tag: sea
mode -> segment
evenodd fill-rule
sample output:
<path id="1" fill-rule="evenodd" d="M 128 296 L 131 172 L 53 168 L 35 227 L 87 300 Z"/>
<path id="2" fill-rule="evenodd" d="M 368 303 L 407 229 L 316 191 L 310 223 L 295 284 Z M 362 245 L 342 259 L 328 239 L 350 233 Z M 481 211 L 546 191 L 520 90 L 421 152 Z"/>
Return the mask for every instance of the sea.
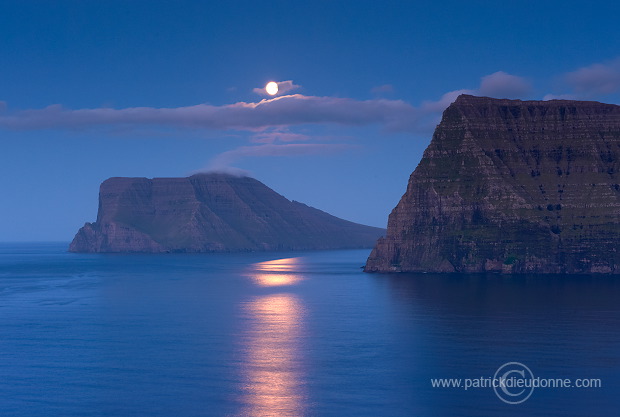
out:
<path id="1" fill-rule="evenodd" d="M 68 254 L 67 243 L 0 244 L 0 416 L 450 416 L 620 416 L 620 276 L 584 276 L 420 274 L 368 274 L 361 271 L 369 250 L 216 254 Z"/>

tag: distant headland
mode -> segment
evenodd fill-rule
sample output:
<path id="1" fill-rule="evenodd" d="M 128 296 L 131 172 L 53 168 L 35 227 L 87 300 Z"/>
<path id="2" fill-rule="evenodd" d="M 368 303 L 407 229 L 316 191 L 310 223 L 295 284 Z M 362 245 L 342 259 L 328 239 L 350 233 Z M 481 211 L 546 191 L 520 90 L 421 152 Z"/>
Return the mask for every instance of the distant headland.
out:
<path id="1" fill-rule="evenodd" d="M 87 223 L 78 231 L 69 248 L 70 252 L 213 252 L 371 248 L 379 237 L 385 233 L 385 229 L 366 226 L 347 221 L 301 203 L 287 199 L 253 178 L 216 173 L 194 175 L 188 178 L 111 178 L 101 183 L 97 220 L 93 223 Z"/>
<path id="2" fill-rule="evenodd" d="M 620 106 L 595 102 L 560 100 L 544 101 L 522 101 L 460 95 L 446 110 L 420 163 L 410 177 L 406 192 L 389 217 L 387 236 L 379 241 L 369 257 L 365 268 L 366 272 L 401 272 L 414 271 L 437 272 L 574 273 L 620 273 Z"/>

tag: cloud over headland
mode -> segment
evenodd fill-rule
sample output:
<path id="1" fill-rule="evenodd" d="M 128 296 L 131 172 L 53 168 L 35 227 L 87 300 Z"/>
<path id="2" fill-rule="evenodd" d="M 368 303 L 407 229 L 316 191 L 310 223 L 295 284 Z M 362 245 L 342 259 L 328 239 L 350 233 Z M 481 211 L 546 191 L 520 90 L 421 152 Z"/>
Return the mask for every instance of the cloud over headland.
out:
<path id="1" fill-rule="evenodd" d="M 288 156 L 315 155 L 326 155 L 340 153 L 355 148 L 355 145 L 343 144 L 311 144 L 305 143 L 303 144 L 265 144 L 253 146 L 244 146 L 228 151 L 222 153 L 218 155 L 210 161 L 206 169 L 208 171 L 220 171 L 230 166 L 234 163 L 244 158 L 257 157 Z"/>

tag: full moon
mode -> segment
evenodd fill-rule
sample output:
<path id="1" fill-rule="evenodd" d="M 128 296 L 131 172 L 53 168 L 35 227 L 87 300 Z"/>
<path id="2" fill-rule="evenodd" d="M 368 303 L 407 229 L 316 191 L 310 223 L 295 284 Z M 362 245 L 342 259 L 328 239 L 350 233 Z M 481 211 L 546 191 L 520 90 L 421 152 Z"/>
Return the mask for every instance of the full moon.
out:
<path id="1" fill-rule="evenodd" d="M 265 87 L 266 92 L 270 95 L 276 95 L 278 92 L 278 85 L 277 83 L 272 81 L 272 82 L 267 83 Z"/>

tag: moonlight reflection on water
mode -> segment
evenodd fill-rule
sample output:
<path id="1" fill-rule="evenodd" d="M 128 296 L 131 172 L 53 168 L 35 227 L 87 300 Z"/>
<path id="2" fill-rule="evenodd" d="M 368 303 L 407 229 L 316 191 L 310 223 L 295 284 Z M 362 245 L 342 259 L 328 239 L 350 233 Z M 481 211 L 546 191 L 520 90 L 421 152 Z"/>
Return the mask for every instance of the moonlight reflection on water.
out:
<path id="1" fill-rule="evenodd" d="M 303 304 L 297 296 L 287 293 L 277 293 L 258 296 L 245 303 L 243 307 L 243 314 L 249 322 L 242 340 L 242 373 L 246 407 L 244 415 L 253 416 L 299 416 L 304 414 L 306 394 L 302 382 L 305 378 L 301 364 L 304 363 L 300 344 L 303 336 L 304 312 Z M 299 265 L 299 258 L 287 258 L 253 264 L 251 276 L 256 284 L 261 287 L 277 287 L 293 285 L 302 280 L 301 275 L 292 273 Z"/>

